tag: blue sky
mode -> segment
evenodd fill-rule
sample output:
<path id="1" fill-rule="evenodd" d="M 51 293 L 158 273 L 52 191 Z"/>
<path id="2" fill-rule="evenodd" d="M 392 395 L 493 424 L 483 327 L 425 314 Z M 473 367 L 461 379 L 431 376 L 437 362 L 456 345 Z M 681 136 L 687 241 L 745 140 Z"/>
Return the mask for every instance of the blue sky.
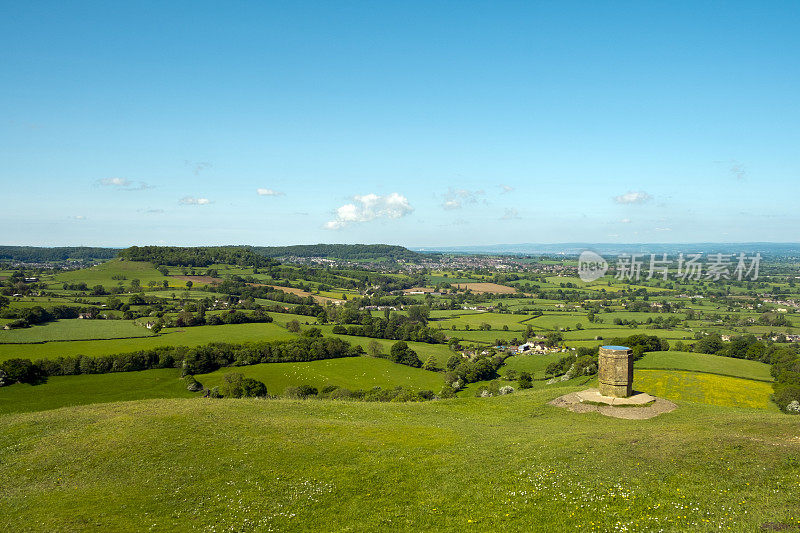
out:
<path id="1" fill-rule="evenodd" d="M 0 127 L 1 243 L 38 245 L 239 244 L 275 245 L 324 242 L 378 242 L 417 246 L 539 242 L 599 242 L 800 241 L 797 201 L 800 190 L 800 3 L 794 2 L 186 2 L 1 2 L 0 7 Z"/>

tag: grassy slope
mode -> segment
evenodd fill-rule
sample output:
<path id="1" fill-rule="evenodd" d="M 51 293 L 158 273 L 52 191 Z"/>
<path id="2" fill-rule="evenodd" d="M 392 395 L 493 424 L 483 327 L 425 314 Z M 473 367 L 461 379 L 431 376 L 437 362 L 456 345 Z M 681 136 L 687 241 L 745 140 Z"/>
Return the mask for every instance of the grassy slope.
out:
<path id="1" fill-rule="evenodd" d="M 158 369 L 149 371 L 104 374 L 100 375 L 58 376 L 49 378 L 47 383 L 35 386 L 20 384 L 0 388 L 0 413 L 38 411 L 85 404 L 156 398 L 171 398 L 190 397 L 196 395 L 187 391 L 184 381 L 179 379 L 179 369 Z"/>
<path id="2" fill-rule="evenodd" d="M 773 391 L 772 386 L 768 383 L 746 379 L 695 372 L 639 369 L 634 371 L 634 388 L 659 397 L 663 397 L 677 402 L 690 401 L 714 405 L 755 408 L 773 410 L 778 409 L 769 399 Z"/>
<path id="3" fill-rule="evenodd" d="M 64 319 L 28 328 L 5 331 L 0 329 L 0 343 L 22 343 L 95 339 L 105 339 L 139 337 L 151 337 L 150 331 L 144 327 L 135 325 L 133 321 L 119 320 L 96 320 Z"/>
<path id="4" fill-rule="evenodd" d="M 107 287 L 115 286 L 121 281 L 125 286 L 129 286 L 132 279 L 139 279 L 142 287 L 147 287 L 147 283 L 152 280 L 161 283 L 165 278 L 173 285 L 178 282 L 165 277 L 148 262 L 125 261 L 114 259 L 90 268 L 60 273 L 52 278 L 52 287 L 57 288 L 64 282 L 74 283 L 85 282 L 90 288 L 96 285 L 103 285 Z M 113 280 L 114 275 L 125 276 L 124 280 Z"/>
<path id="5" fill-rule="evenodd" d="M 212 387 L 221 384 L 223 374 L 237 372 L 264 382 L 270 394 L 281 394 L 286 387 L 307 384 L 313 385 L 319 389 L 329 384 L 351 389 L 368 389 L 378 386 L 385 388 L 392 388 L 399 385 L 416 390 L 428 389 L 438 393 L 444 382 L 441 374 L 394 363 L 384 359 L 368 357 L 356 357 L 298 363 L 272 363 L 233 368 L 224 368 L 210 374 L 195 376 L 205 387 Z"/>
<path id="6" fill-rule="evenodd" d="M 157 400 L 89 406 L 0 417 L 0 527 L 8 531 L 105 530 L 377 530 L 381 529 L 549 531 L 759 530 L 765 522 L 800 525 L 795 495 L 800 488 L 800 435 L 796 419 L 773 412 L 683 404 L 679 410 L 648 421 L 615 420 L 595 414 L 577 414 L 545 405 L 546 401 L 571 389 L 561 388 L 488 399 L 462 399 L 414 404 L 237 400 Z"/>
<path id="7" fill-rule="evenodd" d="M 772 381 L 770 373 L 770 366 L 761 362 L 730 358 L 712 355 L 673 351 L 653 352 L 645 354 L 643 358 L 635 363 L 635 369 L 673 369 L 706 372 L 750 379 Z"/>
<path id="8" fill-rule="evenodd" d="M 78 341 L 32 345 L 0 345 L 0 361 L 15 357 L 35 359 L 80 355 L 95 356 L 127 352 L 161 346 L 195 346 L 215 342 L 240 342 L 294 338 L 293 334 L 276 324 L 251 323 L 245 324 L 193 327 L 182 329 L 164 329 L 160 335 L 146 338 L 90 341 Z"/>

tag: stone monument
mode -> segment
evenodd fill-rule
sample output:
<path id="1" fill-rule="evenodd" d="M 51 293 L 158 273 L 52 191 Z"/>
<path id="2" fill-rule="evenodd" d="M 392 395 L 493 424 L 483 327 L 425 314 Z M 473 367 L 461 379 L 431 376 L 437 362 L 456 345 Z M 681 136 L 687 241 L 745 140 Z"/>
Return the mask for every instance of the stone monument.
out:
<path id="1" fill-rule="evenodd" d="M 620 398 L 626 398 L 632 395 L 633 369 L 633 354 L 630 348 L 622 346 L 602 346 L 599 350 L 599 368 L 598 372 L 599 384 L 599 393 L 604 396 Z"/>

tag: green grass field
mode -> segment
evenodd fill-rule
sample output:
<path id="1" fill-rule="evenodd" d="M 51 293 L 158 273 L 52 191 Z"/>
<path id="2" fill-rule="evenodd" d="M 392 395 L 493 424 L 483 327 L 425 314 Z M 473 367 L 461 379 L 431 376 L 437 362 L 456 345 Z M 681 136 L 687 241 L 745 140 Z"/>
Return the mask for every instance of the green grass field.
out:
<path id="1" fill-rule="evenodd" d="M 286 387 L 308 384 L 320 389 L 326 385 L 335 385 L 353 390 L 358 389 L 370 389 L 374 387 L 391 388 L 398 386 L 416 390 L 432 390 L 437 393 L 441 390 L 444 382 L 441 374 L 394 363 L 384 359 L 369 357 L 353 357 L 347 358 L 296 363 L 272 363 L 233 368 L 224 368 L 210 374 L 194 376 L 207 388 L 220 385 L 224 374 L 237 372 L 265 383 L 270 394 L 281 395 Z"/>
<path id="2" fill-rule="evenodd" d="M 52 278 L 52 288 L 59 288 L 63 282 L 75 283 L 84 281 L 90 288 L 98 284 L 108 287 L 115 286 L 121 281 L 125 287 L 130 286 L 131 279 L 139 279 L 142 287 L 147 287 L 148 281 L 156 281 L 160 283 L 166 279 L 173 285 L 177 285 L 177 280 L 165 277 L 148 262 L 125 261 L 114 259 L 90 268 L 60 273 Z M 114 275 L 127 278 L 121 280 L 113 279 Z"/>
<path id="3" fill-rule="evenodd" d="M 35 386 L 20 384 L 0 388 L 0 414 L 15 412 L 42 411 L 64 407 L 88 404 L 157 398 L 173 398 L 190 397 L 198 395 L 186 390 L 186 384 L 179 377 L 180 371 L 176 369 L 156 369 L 148 371 L 116 373 L 95 375 L 55 376 L 49 378 L 47 383 Z"/>
<path id="4" fill-rule="evenodd" d="M 114 530 L 251 531 L 323 530 L 508 531 L 759 531 L 766 524 L 800 525 L 796 496 L 800 486 L 800 444 L 796 419 L 765 410 L 725 408 L 686 402 L 674 412 L 646 421 L 611 419 L 595 413 L 578 414 L 546 405 L 548 400 L 572 389 L 562 386 L 488 399 L 467 398 L 415 404 L 363 403 L 328 401 L 170 399 L 107 404 L 1 416 L 0 527 L 8 531 Z"/>
<path id="5" fill-rule="evenodd" d="M 243 324 L 193 327 L 181 329 L 173 328 L 163 330 L 161 334 L 145 338 L 80 341 L 25 345 L 0 344 L 0 361 L 16 357 L 38 359 L 80 355 L 95 356 L 135 351 L 160 346 L 195 346 L 215 342 L 228 342 L 232 343 L 265 340 L 293 339 L 294 335 L 275 323 L 251 323 Z"/>
<path id="6" fill-rule="evenodd" d="M 777 407 L 769 399 L 773 391 L 772 386 L 768 383 L 746 379 L 695 372 L 639 369 L 634 371 L 634 388 L 638 390 L 682 404 L 688 401 L 728 407 L 745 407 L 777 411 Z"/>
<path id="7" fill-rule="evenodd" d="M 36 325 L 28 328 L 5 331 L 0 329 L 0 343 L 31 343 L 55 341 L 65 341 L 95 339 L 116 339 L 135 337 L 151 337 L 151 332 L 143 326 L 135 325 L 133 321 L 117 320 L 96 320 L 64 319 L 40 325 Z"/>
<path id="8" fill-rule="evenodd" d="M 635 362 L 635 369 L 656 369 L 683 370 L 712 373 L 757 380 L 772 381 L 769 365 L 759 362 L 712 355 L 686 352 L 670 351 L 666 352 L 654 352 L 646 353 L 643 358 Z"/>

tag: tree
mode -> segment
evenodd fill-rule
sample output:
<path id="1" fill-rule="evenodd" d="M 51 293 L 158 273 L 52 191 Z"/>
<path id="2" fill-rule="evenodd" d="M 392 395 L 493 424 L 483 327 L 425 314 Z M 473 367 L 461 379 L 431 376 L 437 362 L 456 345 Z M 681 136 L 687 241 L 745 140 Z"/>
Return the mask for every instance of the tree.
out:
<path id="1" fill-rule="evenodd" d="M 42 383 L 47 380 L 40 368 L 28 359 L 13 358 L 0 363 L 0 369 L 5 375 L 4 381 L 8 384 L 20 383 L 37 384 Z"/>
<path id="2" fill-rule="evenodd" d="M 286 326 L 289 332 L 298 333 L 300 330 L 300 324 L 298 320 L 296 319 L 292 319 L 294 320 L 289 321 Z"/>
<path id="3" fill-rule="evenodd" d="M 187 280 L 186 283 L 187 290 L 191 290 L 192 286 L 193 286 L 193 282 L 191 280 Z"/>
<path id="4" fill-rule="evenodd" d="M 245 377 L 240 373 L 228 373 L 223 376 L 223 384 L 220 388 L 220 393 L 225 397 L 233 398 L 254 397 L 263 397 L 267 395 L 267 389 L 264 383 L 254 379 Z"/>
<path id="5" fill-rule="evenodd" d="M 407 313 L 410 320 L 423 324 L 427 324 L 430 313 L 430 307 L 423 305 L 415 305 L 407 308 Z"/>
<path id="6" fill-rule="evenodd" d="M 422 368 L 425 370 L 432 371 L 437 371 L 439 370 L 436 359 L 432 354 L 425 362 Z"/>
<path id="7" fill-rule="evenodd" d="M 518 387 L 521 389 L 527 389 L 532 387 L 532 377 L 529 372 L 520 372 L 518 379 Z"/>
<path id="8" fill-rule="evenodd" d="M 380 343 L 375 339 L 371 339 L 367 345 L 367 353 L 374 357 L 378 357 L 381 353 L 382 347 Z"/>
<path id="9" fill-rule="evenodd" d="M 418 368 L 422 366 L 422 363 L 414 350 L 409 347 L 405 341 L 399 341 L 391 347 L 389 359 L 394 362 Z"/>
<path id="10" fill-rule="evenodd" d="M 458 365 L 462 363 L 463 357 L 458 354 L 454 354 L 448 358 L 445 365 L 448 370 L 454 370 Z"/>

